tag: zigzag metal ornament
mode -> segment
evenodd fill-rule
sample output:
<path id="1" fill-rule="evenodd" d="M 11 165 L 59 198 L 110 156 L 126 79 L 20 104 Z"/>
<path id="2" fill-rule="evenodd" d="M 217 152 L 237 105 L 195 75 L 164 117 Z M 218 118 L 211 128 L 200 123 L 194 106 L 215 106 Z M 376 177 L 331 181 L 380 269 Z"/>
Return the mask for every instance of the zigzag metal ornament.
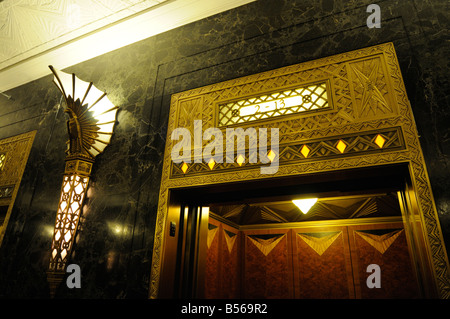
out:
<path id="1" fill-rule="evenodd" d="M 314 237 L 310 234 L 304 234 L 298 233 L 297 235 L 310 247 L 320 256 L 324 253 L 339 236 L 342 232 L 340 231 L 336 231 L 338 232 L 331 232 L 314 234 Z M 317 237 L 317 235 L 322 235 L 321 237 Z"/>
<path id="2" fill-rule="evenodd" d="M 399 229 L 382 235 L 377 235 L 361 231 L 356 231 L 357 234 L 378 251 L 383 255 L 386 251 L 399 236 L 403 231 L 403 229 Z"/>
<path id="3" fill-rule="evenodd" d="M 278 235 L 273 235 L 275 236 L 267 239 L 266 239 L 256 236 L 258 235 L 252 235 L 246 237 L 266 256 L 274 249 L 277 245 L 286 235 L 287 234 L 280 234 Z"/>

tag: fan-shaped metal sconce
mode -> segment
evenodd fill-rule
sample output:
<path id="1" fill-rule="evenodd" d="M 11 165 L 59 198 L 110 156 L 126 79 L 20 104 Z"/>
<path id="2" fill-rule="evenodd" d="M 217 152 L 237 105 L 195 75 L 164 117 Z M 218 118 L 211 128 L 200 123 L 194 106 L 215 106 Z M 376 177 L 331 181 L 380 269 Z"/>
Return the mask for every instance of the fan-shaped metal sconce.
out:
<path id="1" fill-rule="evenodd" d="M 88 185 L 92 166 L 96 156 L 100 154 L 110 142 L 116 120 L 117 107 L 107 98 L 106 94 L 93 86 L 92 82 L 88 83 L 79 79 L 73 74 L 68 74 L 57 70 L 49 66 L 54 75 L 54 82 L 62 93 L 65 99 L 66 105 L 65 111 L 69 117 L 67 124 L 69 139 L 67 143 L 66 162 L 59 204 L 57 212 L 51 248 L 51 255 L 47 276 L 52 297 L 64 277 L 68 259 L 71 253 L 79 222 L 83 203 Z"/>

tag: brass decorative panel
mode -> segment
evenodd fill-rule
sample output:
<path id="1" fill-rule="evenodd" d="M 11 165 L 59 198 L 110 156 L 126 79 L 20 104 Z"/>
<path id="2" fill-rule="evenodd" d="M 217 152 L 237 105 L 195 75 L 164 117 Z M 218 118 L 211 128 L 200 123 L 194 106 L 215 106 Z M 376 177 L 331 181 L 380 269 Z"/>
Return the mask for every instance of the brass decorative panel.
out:
<path id="1" fill-rule="evenodd" d="M 15 186 L 16 185 L 7 185 L 9 186 L 4 186 L 0 187 L 0 198 L 8 198 L 12 197 L 12 194 L 14 190 Z"/>
<path id="2" fill-rule="evenodd" d="M 3 220 L 0 226 L 0 245 L 1 245 L 10 216 L 12 209 L 19 187 L 22 177 L 34 139 L 36 131 L 30 132 L 0 140 L 0 205 L 8 207 L 5 217 L 0 216 L 0 221 Z"/>
<path id="3" fill-rule="evenodd" d="M 150 298 L 156 298 L 158 294 L 166 222 L 170 191 L 179 188 L 282 177 L 399 163 L 408 163 L 414 195 L 418 208 L 411 216 L 406 216 L 404 221 L 415 223 L 411 230 L 425 234 L 423 256 L 430 262 L 439 297 L 450 298 L 449 266 L 443 239 L 416 127 L 393 44 L 387 43 L 323 58 L 178 93 L 172 96 L 169 117 L 168 130 L 160 192 L 152 264 L 152 271 L 150 287 Z M 209 128 L 217 128 L 224 132 L 229 127 L 256 128 L 279 128 L 279 168 L 274 174 L 261 174 L 260 168 L 265 163 L 251 163 L 247 157 L 243 158 L 237 155 L 234 163 L 216 163 L 210 168 L 207 161 L 175 164 L 171 158 L 171 150 L 178 140 L 171 140 L 171 134 L 177 128 L 185 128 L 194 136 L 195 120 L 202 120 L 202 132 Z M 326 107 L 277 116 L 265 116 L 270 113 L 255 113 L 235 119 L 232 113 L 236 106 L 232 103 L 250 104 L 259 99 L 267 102 L 271 94 L 307 87 L 312 84 L 320 85 L 326 82 Z"/>
<path id="4" fill-rule="evenodd" d="M 292 143 L 287 143 L 280 145 L 279 154 L 279 165 L 291 165 L 295 162 L 324 160 L 336 157 L 349 156 L 359 156 L 363 154 L 367 154 L 397 150 L 401 150 L 405 148 L 401 128 L 399 127 L 349 134 L 327 138 L 312 139 L 305 141 L 299 141 Z M 216 163 L 213 170 L 208 166 L 207 162 L 195 163 L 189 165 L 182 162 L 178 164 L 174 163 L 171 168 L 171 178 L 184 177 L 187 175 L 210 174 L 215 174 L 220 171 L 241 170 L 248 170 L 249 167 L 259 167 L 262 163 L 250 163 L 247 156 L 247 160 L 243 157 L 244 166 L 237 161 L 234 163 Z"/>
<path id="5" fill-rule="evenodd" d="M 70 174 L 75 173 L 83 175 L 90 175 L 92 167 L 92 163 L 88 162 L 84 160 L 75 159 L 73 160 L 68 160 L 66 161 L 65 170 L 65 174 Z"/>

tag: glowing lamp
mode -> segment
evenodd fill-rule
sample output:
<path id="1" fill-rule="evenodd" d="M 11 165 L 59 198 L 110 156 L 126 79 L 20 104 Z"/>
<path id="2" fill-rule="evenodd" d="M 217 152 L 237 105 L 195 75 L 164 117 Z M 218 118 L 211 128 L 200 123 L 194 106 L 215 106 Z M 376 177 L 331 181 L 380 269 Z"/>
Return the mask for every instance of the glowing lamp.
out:
<path id="1" fill-rule="evenodd" d="M 302 199 L 292 200 L 292 201 L 300 210 L 303 214 L 307 214 L 308 212 L 315 203 L 317 202 L 318 198 L 305 198 L 307 199 Z"/>

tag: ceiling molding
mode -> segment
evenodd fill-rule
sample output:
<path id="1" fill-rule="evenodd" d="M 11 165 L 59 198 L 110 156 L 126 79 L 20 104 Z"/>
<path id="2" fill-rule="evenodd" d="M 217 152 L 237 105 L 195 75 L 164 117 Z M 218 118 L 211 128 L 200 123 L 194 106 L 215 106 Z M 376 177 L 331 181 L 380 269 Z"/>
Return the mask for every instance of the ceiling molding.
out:
<path id="1" fill-rule="evenodd" d="M 70 38 L 66 35 L 35 48 L 8 60 L 8 63 L 0 62 L 0 92 L 4 92 L 16 87 L 50 74 L 49 64 L 61 70 L 71 66 L 150 37 L 170 30 L 246 4 L 257 0 L 222 0 L 218 1 L 204 0 L 159 0 L 157 4 L 137 12 L 130 11 L 128 16 L 116 15 L 120 19 L 94 30 L 84 29 L 88 33 L 73 32 Z"/>

